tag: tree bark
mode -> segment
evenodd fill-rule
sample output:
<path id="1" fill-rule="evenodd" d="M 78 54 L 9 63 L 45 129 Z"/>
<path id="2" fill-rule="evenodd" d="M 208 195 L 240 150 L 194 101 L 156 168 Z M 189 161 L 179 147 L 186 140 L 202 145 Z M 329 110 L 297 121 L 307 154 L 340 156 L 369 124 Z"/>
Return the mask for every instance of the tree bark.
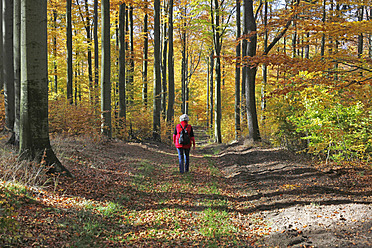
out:
<path id="1" fill-rule="evenodd" d="M 325 40 L 326 38 L 324 33 L 323 31 L 321 42 L 321 56 L 324 57 L 325 53 Z M 326 0 L 323 0 L 323 12 L 322 19 L 323 25 L 325 25 L 326 19 Z"/>
<path id="2" fill-rule="evenodd" d="M 108 138 L 112 138 L 111 113 L 111 96 L 110 67 L 110 0 L 102 0 L 101 5 L 102 35 L 101 41 L 102 45 L 101 60 L 101 113 L 102 117 L 101 128 L 101 133 Z"/>
<path id="3" fill-rule="evenodd" d="M 126 114 L 126 99 L 125 78 L 125 69 L 126 71 L 125 64 L 126 62 L 125 59 L 125 12 L 126 4 L 122 3 L 119 8 L 119 116 L 124 122 L 125 124 Z"/>
<path id="4" fill-rule="evenodd" d="M 167 118 L 167 122 L 170 126 L 171 125 L 173 124 L 174 112 L 175 91 L 174 76 L 174 58 L 173 37 L 173 0 L 169 0 L 169 20 L 168 37 L 169 41 L 168 62 L 168 88 L 169 94 L 168 101 Z"/>
<path id="5" fill-rule="evenodd" d="M 161 106 L 161 73 L 160 62 L 161 64 L 160 45 L 160 0 L 154 0 L 154 9 L 155 13 L 154 22 L 154 91 L 153 114 L 153 139 L 157 141 L 161 140 L 160 132 Z"/>
<path id="6" fill-rule="evenodd" d="M 241 44 L 240 40 L 241 32 L 241 10 L 240 12 L 241 6 L 241 0 L 236 0 L 236 25 L 237 31 L 236 38 L 237 42 L 236 47 L 236 59 L 237 61 L 235 67 L 235 120 L 235 138 L 237 141 L 240 137 L 241 130 L 240 125 L 240 88 L 241 82 L 240 78 L 241 56 Z"/>
<path id="7" fill-rule="evenodd" d="M 94 40 L 94 93 L 95 91 L 94 100 L 94 107 L 95 111 L 98 108 L 99 104 L 99 94 L 97 93 L 99 90 L 99 49 L 98 30 L 98 0 L 94 0 L 94 28 L 93 32 Z"/>
<path id="8" fill-rule="evenodd" d="M 130 24 L 129 28 L 130 48 L 130 57 L 129 55 L 130 61 L 129 75 L 129 83 L 130 87 L 129 96 L 129 102 L 132 103 L 133 103 L 134 99 L 134 32 L 133 13 L 133 8 L 132 4 L 129 8 L 129 20 Z"/>
<path id="9" fill-rule="evenodd" d="M 361 57 L 363 53 L 363 33 L 360 33 L 358 36 L 358 47 L 357 45 L 358 51 L 358 57 Z M 358 21 L 363 21 L 364 11 L 364 6 L 362 6 L 358 8 Z"/>
<path id="10" fill-rule="evenodd" d="M 13 52 L 13 0 L 3 0 L 3 10 L 2 8 L 3 16 L 3 68 L 4 92 L 5 114 L 5 126 L 8 131 L 13 132 L 14 125 L 15 119 L 15 103 L 14 80 Z"/>
<path id="11" fill-rule="evenodd" d="M 261 118 L 262 122 L 264 119 L 265 121 L 266 98 L 265 100 L 266 93 L 267 77 L 267 66 L 268 65 L 264 64 L 262 66 L 262 77 L 261 96 L 261 109 L 262 113 Z M 265 0 L 264 5 L 264 26 L 265 30 L 264 35 L 264 52 L 267 48 L 268 44 L 268 36 L 267 25 L 268 9 L 268 5 L 267 0 Z"/>
<path id="12" fill-rule="evenodd" d="M 0 91 L 3 90 L 4 86 L 3 68 L 3 36 L 1 36 L 0 41 Z M 0 34 L 3 34 L 3 0 L 0 0 L 0 23 L 1 21 L 0 28 Z"/>
<path id="13" fill-rule="evenodd" d="M 218 143 L 222 143 L 221 124 L 221 119 L 222 115 L 221 111 L 222 107 L 221 102 L 221 50 L 221 39 L 220 34 L 221 36 L 220 15 L 220 11 L 219 0 L 214 0 L 215 4 L 214 8 L 215 12 L 215 21 L 214 28 L 215 26 L 214 35 L 214 45 L 216 65 L 215 70 L 216 68 L 216 72 L 215 95 L 215 142 Z"/>
<path id="14" fill-rule="evenodd" d="M 21 81 L 20 75 L 21 71 L 20 64 L 20 48 L 21 26 L 21 9 L 20 0 L 14 0 L 14 11 L 13 15 L 14 19 L 13 26 L 13 41 L 14 75 L 14 88 L 15 112 L 14 135 L 14 139 L 10 142 L 15 145 L 19 145 L 19 135 L 20 113 L 20 79 Z"/>
<path id="15" fill-rule="evenodd" d="M 187 71 L 186 73 L 187 67 L 187 60 L 186 55 L 187 57 L 186 47 L 187 43 L 186 26 L 186 20 L 183 16 L 183 26 L 181 39 L 182 49 L 182 56 L 181 75 L 181 91 L 182 103 L 181 110 L 182 114 L 185 114 L 186 112 L 186 83 Z M 186 16 L 186 7 L 185 5 L 183 15 Z"/>
<path id="16" fill-rule="evenodd" d="M 252 64 L 248 61 L 245 62 L 247 76 L 246 77 L 246 96 L 247 118 L 249 133 L 249 137 L 247 138 L 257 141 L 261 139 L 260 136 L 258 125 L 256 108 L 255 89 L 255 81 L 257 69 L 257 65 Z M 256 28 L 256 23 L 253 11 L 253 0 L 244 0 L 244 36 L 246 37 L 242 44 L 247 43 L 243 46 L 246 50 L 245 54 L 249 57 L 254 57 L 256 54 L 257 39 Z M 247 39 L 250 39 L 249 43 Z"/>
<path id="17" fill-rule="evenodd" d="M 210 55 L 210 128 L 214 127 L 213 126 L 214 121 L 214 48 Z"/>
<path id="18" fill-rule="evenodd" d="M 70 172 L 61 164 L 51 147 L 49 138 L 48 125 L 48 81 L 47 58 L 47 2 L 43 0 L 22 0 L 21 13 L 21 27 L 22 31 L 21 44 L 21 101 L 20 124 L 20 158 L 41 161 L 45 166 L 50 167 L 49 172 L 56 173 L 63 173 L 68 176 L 71 176 Z"/>
<path id="19" fill-rule="evenodd" d="M 162 55 L 161 74 L 162 72 L 162 87 L 161 100 L 162 116 L 165 121 L 166 116 L 167 96 L 167 60 L 168 50 L 168 46 L 167 29 L 166 22 L 164 22 L 163 25 L 163 30 L 162 34 L 163 38 Z"/>
<path id="20" fill-rule="evenodd" d="M 148 36 L 148 3 L 146 2 L 145 10 L 144 23 L 143 34 L 144 32 L 144 39 L 143 56 L 143 60 L 142 79 L 143 83 L 142 92 L 142 97 L 144 105 L 147 107 L 148 101 L 148 41 L 149 43 Z"/>
<path id="21" fill-rule="evenodd" d="M 66 3 L 66 22 L 67 20 L 66 27 L 66 36 L 67 56 L 67 101 L 71 104 L 73 104 L 73 68 L 72 61 L 73 57 L 72 52 L 72 29 L 71 8 L 72 0 L 67 0 Z"/>
<path id="22" fill-rule="evenodd" d="M 53 10 L 53 21 L 54 29 L 55 33 L 53 37 L 53 48 L 54 62 L 53 60 L 54 68 L 54 91 L 57 95 L 58 89 L 58 77 L 57 72 L 58 74 L 57 67 L 57 56 L 58 58 L 57 49 L 57 11 L 55 10 Z"/>
<path id="23" fill-rule="evenodd" d="M 94 100 L 94 95 L 93 78 L 92 59 L 92 47 L 91 42 L 92 44 L 91 31 L 90 21 L 89 12 L 89 7 L 88 0 L 85 0 L 86 23 L 85 25 L 87 36 L 87 49 L 88 74 L 90 97 L 91 104 L 93 104 Z"/>

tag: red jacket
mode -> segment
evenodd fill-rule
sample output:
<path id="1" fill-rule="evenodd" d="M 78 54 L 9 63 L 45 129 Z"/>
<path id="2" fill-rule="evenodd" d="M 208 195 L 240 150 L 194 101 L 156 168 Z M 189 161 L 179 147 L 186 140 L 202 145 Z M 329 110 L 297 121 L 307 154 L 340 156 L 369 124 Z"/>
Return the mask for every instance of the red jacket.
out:
<path id="1" fill-rule="evenodd" d="M 176 126 L 173 136 L 173 141 L 176 147 L 176 148 L 180 148 L 189 149 L 193 143 L 194 148 L 195 146 L 195 140 L 192 126 L 187 123 L 187 121 L 182 121 L 181 123 Z M 182 128 L 183 126 L 185 129 L 185 125 L 187 131 L 190 136 L 190 144 L 186 145 L 179 144 L 178 139 L 179 141 L 180 133 L 182 130 Z M 181 124 L 182 126 L 181 128 Z"/>

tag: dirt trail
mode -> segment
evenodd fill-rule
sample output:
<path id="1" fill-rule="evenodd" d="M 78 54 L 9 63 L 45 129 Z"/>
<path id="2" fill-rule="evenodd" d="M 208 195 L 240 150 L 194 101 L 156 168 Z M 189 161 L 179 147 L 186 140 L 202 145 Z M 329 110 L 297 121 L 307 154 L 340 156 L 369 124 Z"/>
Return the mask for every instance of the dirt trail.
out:
<path id="1" fill-rule="evenodd" d="M 283 149 L 248 148 L 242 145 L 236 144 L 231 146 L 208 146 L 204 148 L 204 153 L 215 153 L 216 149 L 223 150 L 217 155 L 213 156 L 218 167 L 229 180 L 235 191 L 239 192 L 240 197 L 239 201 L 249 202 L 253 205 L 243 211 L 252 213 L 264 219 L 271 228 L 271 233 L 262 240 L 262 244 L 267 247 L 372 247 L 372 216 L 371 171 L 365 168 L 330 168 L 323 170 L 317 169 L 313 163 Z"/>

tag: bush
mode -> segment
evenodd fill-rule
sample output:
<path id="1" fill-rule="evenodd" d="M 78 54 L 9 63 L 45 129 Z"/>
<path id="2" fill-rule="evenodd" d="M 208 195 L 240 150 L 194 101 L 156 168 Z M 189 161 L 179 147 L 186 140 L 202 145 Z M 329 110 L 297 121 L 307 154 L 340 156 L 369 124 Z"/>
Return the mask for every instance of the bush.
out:
<path id="1" fill-rule="evenodd" d="M 356 101 L 352 102 L 346 101 L 338 91 L 331 91 L 325 87 L 319 86 L 314 86 L 299 92 L 290 93 L 284 97 L 284 102 L 289 105 L 285 108 L 278 108 L 280 118 L 277 118 L 279 129 L 277 133 L 280 138 L 287 136 L 294 140 L 300 139 L 306 141 L 308 152 L 314 154 L 323 155 L 332 160 L 370 159 L 372 151 L 372 140 L 371 136 L 372 132 L 372 111 L 364 104 L 360 101 Z"/>
<path id="2" fill-rule="evenodd" d="M 49 131 L 52 133 L 58 133 L 76 135 L 84 134 L 91 135 L 98 135 L 100 131 L 100 119 L 99 114 L 94 113 L 94 108 L 87 103 L 81 102 L 77 105 L 68 104 L 65 98 L 61 96 L 56 96 L 49 100 Z"/>

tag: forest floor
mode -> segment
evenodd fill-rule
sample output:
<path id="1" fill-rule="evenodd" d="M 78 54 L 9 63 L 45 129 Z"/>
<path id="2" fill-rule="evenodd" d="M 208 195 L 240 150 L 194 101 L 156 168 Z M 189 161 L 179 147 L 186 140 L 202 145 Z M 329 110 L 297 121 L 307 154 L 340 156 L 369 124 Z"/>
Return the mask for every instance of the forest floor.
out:
<path id="1" fill-rule="evenodd" d="M 72 172 L 74 178 L 52 177 L 44 185 L 36 187 L 29 181 L 22 184 L 9 183 L 10 179 L 18 174 L 17 169 L 3 165 L 8 148 L 2 151 L 2 158 L 0 194 L 0 247 L 7 247 L 372 247 L 372 175 L 370 166 L 324 165 L 283 149 L 238 144 L 228 145 L 210 145 L 199 143 L 197 149 L 191 152 L 190 173 L 182 174 L 178 172 L 177 155 L 174 147 L 164 144 L 147 142 L 141 143 L 128 143 L 116 140 L 99 141 L 86 137 L 57 137 L 52 138 L 53 146 L 62 163 Z"/>

